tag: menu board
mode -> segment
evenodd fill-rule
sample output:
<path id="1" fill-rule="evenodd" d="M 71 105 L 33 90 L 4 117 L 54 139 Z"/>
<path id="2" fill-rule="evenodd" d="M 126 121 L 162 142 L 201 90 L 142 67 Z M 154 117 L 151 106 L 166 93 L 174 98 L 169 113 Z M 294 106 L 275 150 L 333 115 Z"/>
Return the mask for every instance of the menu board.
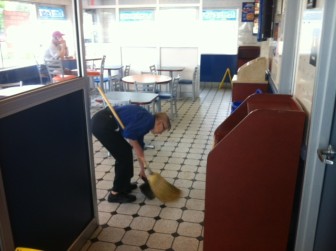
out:
<path id="1" fill-rule="evenodd" d="M 242 5 L 242 22 L 253 22 L 254 20 L 255 7 L 255 3 L 251 2 L 243 2 Z"/>

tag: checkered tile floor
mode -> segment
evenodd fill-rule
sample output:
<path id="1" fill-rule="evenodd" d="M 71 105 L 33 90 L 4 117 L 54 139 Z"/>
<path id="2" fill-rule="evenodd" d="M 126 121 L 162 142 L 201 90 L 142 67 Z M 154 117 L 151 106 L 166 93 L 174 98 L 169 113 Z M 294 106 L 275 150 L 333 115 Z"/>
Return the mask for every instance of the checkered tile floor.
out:
<path id="1" fill-rule="evenodd" d="M 230 113 L 231 89 L 218 89 L 218 85 L 213 86 L 201 87 L 200 97 L 193 102 L 191 98 L 179 99 L 178 104 L 178 117 L 172 120 L 172 130 L 157 137 L 151 134 L 146 135 L 145 140 L 149 144 L 154 145 L 156 149 L 149 149 L 144 152 L 152 170 L 158 172 L 168 181 L 183 191 L 180 199 L 172 203 L 163 203 L 156 199 L 152 200 L 147 200 L 138 188 L 132 192 L 137 198 L 136 202 L 127 204 L 109 203 L 107 197 L 114 175 L 114 159 L 108 156 L 107 150 L 93 137 L 99 220 L 99 227 L 81 251 L 133 251 L 142 250 L 191 251 L 203 251 L 203 244 L 205 185 L 207 156 L 212 147 L 214 130 Z M 162 102 L 162 110 L 169 114 L 169 104 Z M 135 174 L 139 173 L 139 164 L 135 161 Z M 140 185 L 142 181 L 136 176 L 132 179 Z M 97 105 L 92 107 L 92 114 L 101 107 Z"/>

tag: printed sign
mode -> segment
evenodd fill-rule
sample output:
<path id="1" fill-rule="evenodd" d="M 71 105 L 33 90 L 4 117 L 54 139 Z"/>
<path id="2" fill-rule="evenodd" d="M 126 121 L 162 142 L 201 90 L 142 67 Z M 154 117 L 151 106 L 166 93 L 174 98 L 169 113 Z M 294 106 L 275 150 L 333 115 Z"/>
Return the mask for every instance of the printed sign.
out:
<path id="1" fill-rule="evenodd" d="M 236 10 L 203 10 L 203 21 L 233 21 L 237 19 Z"/>
<path id="2" fill-rule="evenodd" d="M 121 11 L 120 14 L 120 21 L 123 22 L 143 21 L 153 21 L 154 19 L 154 11 L 152 10 L 147 10 L 143 11 Z"/>
<path id="3" fill-rule="evenodd" d="M 38 13 L 39 19 L 52 20 L 64 20 L 65 18 L 65 11 L 63 7 L 58 7 L 42 6 L 38 6 Z"/>
<path id="4" fill-rule="evenodd" d="M 243 2 L 242 5 L 242 22 L 253 22 L 254 20 L 255 3 L 253 2 Z"/>

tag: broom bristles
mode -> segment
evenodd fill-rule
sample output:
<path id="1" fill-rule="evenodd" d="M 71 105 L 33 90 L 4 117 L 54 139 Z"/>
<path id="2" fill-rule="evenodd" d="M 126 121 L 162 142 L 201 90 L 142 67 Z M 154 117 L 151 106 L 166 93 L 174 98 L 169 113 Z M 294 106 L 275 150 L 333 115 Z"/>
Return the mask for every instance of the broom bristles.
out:
<path id="1" fill-rule="evenodd" d="M 181 192 L 181 190 L 171 184 L 163 178 L 160 174 L 153 172 L 148 176 L 148 181 L 153 192 L 158 199 L 163 202 L 171 202 L 176 200 L 180 198 Z"/>

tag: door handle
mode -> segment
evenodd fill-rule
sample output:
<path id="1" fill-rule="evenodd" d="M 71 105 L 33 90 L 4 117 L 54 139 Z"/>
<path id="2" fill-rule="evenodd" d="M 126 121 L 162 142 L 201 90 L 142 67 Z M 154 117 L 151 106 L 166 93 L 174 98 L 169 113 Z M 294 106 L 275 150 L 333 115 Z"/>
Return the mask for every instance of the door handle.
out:
<path id="1" fill-rule="evenodd" d="M 333 165 L 334 163 L 333 159 L 334 159 L 336 153 L 332 145 L 329 145 L 327 149 L 318 149 L 317 152 L 319 158 L 321 162 L 329 165 Z"/>

